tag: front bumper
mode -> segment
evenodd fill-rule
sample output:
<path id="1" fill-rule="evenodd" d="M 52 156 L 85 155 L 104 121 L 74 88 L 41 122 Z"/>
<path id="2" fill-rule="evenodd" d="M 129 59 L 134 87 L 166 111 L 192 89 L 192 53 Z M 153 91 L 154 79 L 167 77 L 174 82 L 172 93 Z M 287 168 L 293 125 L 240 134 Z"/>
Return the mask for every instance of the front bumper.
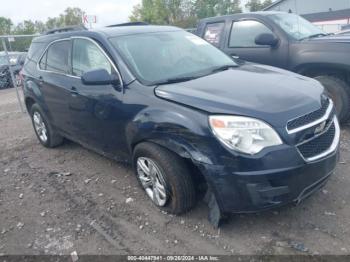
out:
<path id="1" fill-rule="evenodd" d="M 199 163 L 197 165 L 206 178 L 211 191 L 215 194 L 216 200 L 222 212 L 240 213 L 255 212 L 281 206 L 293 202 L 298 203 L 322 187 L 334 171 L 339 157 L 340 128 L 331 99 L 329 103 L 325 103 L 320 112 L 316 111 L 296 119 L 299 126 L 291 130 L 282 128 L 278 133 L 283 134 L 285 141 L 283 145 L 267 148 L 253 156 L 244 155 L 228 150 L 218 150 L 218 147 L 211 146 L 212 149 L 216 148 L 215 155 L 212 162 L 207 164 Z M 312 120 L 325 111 L 324 115 L 309 124 L 310 120 Z M 299 123 L 301 118 L 303 122 Z"/>
<path id="2" fill-rule="evenodd" d="M 335 168 L 338 160 L 339 154 L 338 149 L 330 155 L 316 162 L 306 163 L 301 166 L 290 167 L 283 169 L 258 171 L 254 172 L 235 172 L 226 167 L 211 165 L 199 165 L 199 167 L 206 178 L 211 188 L 215 195 L 219 206 L 222 212 L 231 213 L 245 213 L 256 212 L 277 207 L 294 202 L 298 203 L 325 185 Z"/>

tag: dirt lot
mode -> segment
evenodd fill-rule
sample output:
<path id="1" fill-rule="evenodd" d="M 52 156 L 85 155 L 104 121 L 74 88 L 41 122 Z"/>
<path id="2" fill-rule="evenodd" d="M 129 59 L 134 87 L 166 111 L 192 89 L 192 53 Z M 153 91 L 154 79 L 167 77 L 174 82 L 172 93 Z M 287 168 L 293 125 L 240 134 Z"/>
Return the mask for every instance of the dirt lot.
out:
<path id="1" fill-rule="evenodd" d="M 335 174 L 324 189 L 317 193 L 297 207 L 289 207 L 259 214 L 234 216 L 218 230 L 207 223 L 207 207 L 201 202 L 193 211 L 180 217 L 172 216 L 158 211 L 146 197 L 139 187 L 130 167 L 114 162 L 71 142 L 52 150 L 42 147 L 35 137 L 28 114 L 20 113 L 14 90 L 0 90 L 0 254 L 69 254 L 75 250 L 78 254 L 250 254 L 350 254 L 350 158 L 349 146 L 350 126 L 342 128 L 341 161 Z M 126 203 L 127 198 L 132 198 L 131 202 Z"/>

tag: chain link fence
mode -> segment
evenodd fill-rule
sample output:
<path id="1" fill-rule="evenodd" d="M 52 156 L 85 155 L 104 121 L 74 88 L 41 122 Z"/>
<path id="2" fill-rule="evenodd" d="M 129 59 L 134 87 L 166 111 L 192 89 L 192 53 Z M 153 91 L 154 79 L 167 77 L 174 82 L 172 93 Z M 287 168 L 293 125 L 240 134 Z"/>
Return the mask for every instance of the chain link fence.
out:
<path id="1" fill-rule="evenodd" d="M 16 92 L 19 104 L 22 111 L 24 113 L 23 100 L 23 92 L 21 92 L 24 83 L 22 78 L 21 71 L 25 63 L 26 55 L 31 43 L 33 38 L 38 35 L 7 35 L 5 36 L 0 36 L 0 89 L 16 88 Z"/>

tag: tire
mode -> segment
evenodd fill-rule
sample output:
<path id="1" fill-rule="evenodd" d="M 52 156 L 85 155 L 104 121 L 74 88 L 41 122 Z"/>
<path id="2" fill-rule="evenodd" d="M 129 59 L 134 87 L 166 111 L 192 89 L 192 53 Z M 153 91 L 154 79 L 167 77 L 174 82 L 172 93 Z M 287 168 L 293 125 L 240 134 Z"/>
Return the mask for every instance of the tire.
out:
<path id="1" fill-rule="evenodd" d="M 319 81 L 324 87 L 327 93 L 332 99 L 335 105 L 338 117 L 340 121 L 340 122 L 344 122 L 349 118 L 350 114 L 350 105 L 349 88 L 347 84 L 342 80 L 338 78 L 332 76 L 328 76 L 324 75 L 325 76 L 319 76 L 314 78 Z"/>
<path id="2" fill-rule="evenodd" d="M 34 130 L 35 133 L 40 143 L 44 146 L 48 148 L 53 148 L 58 146 L 62 144 L 63 142 L 63 137 L 55 132 L 42 110 L 38 104 L 33 104 L 30 110 L 30 113 Z M 39 117 L 41 121 L 41 123 L 39 126 L 38 121 Z M 43 131 L 45 128 L 45 136 L 43 135 Z M 40 125 L 41 127 L 41 133 L 40 130 Z"/>
<path id="3" fill-rule="evenodd" d="M 139 182 L 146 194 L 158 208 L 169 213 L 178 215 L 188 211 L 196 204 L 196 196 L 195 189 L 191 175 L 185 161 L 175 154 L 170 151 L 152 143 L 145 142 L 140 144 L 135 147 L 133 155 L 133 164 L 135 173 Z M 145 184 L 151 182 L 145 182 L 145 174 L 140 167 L 139 163 L 145 160 L 149 161 L 148 168 L 151 164 L 155 164 L 161 175 L 157 175 L 159 181 L 164 183 L 163 185 L 167 196 L 161 199 L 162 203 L 155 201 L 154 192 L 153 197 L 149 194 L 150 190 L 146 190 Z"/>

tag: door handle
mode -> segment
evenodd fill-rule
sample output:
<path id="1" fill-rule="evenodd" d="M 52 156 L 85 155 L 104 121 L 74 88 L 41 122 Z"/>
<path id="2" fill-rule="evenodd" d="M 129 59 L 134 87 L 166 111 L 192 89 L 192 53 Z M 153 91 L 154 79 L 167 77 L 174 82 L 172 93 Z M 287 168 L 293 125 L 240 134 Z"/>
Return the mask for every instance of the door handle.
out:
<path id="1" fill-rule="evenodd" d="M 232 54 L 231 57 L 235 59 L 239 59 L 240 57 L 236 54 Z"/>

